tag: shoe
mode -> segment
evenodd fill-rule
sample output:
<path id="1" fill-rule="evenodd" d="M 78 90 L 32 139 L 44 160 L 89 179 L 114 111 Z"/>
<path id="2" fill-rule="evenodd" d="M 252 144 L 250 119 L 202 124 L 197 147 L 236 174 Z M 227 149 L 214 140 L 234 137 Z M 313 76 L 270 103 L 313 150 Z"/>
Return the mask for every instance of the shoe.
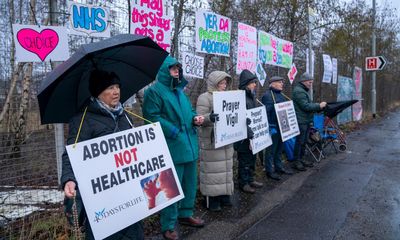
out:
<path id="1" fill-rule="evenodd" d="M 302 161 L 303 166 L 312 168 L 313 166 L 314 168 L 314 164 L 312 162 L 306 161 Z"/>
<path id="2" fill-rule="evenodd" d="M 292 171 L 289 169 L 282 168 L 282 169 L 277 170 L 278 173 L 283 174 L 289 175 L 293 175 L 293 171 Z"/>
<path id="3" fill-rule="evenodd" d="M 185 218 L 179 218 L 179 222 L 181 225 L 192 226 L 190 227 L 195 227 L 199 228 L 204 227 L 204 221 L 202 219 L 193 217 L 189 217 Z"/>
<path id="4" fill-rule="evenodd" d="M 231 198 L 231 196 L 227 195 L 224 195 L 220 196 L 220 198 L 221 206 L 225 206 L 229 207 L 233 206 Z"/>
<path id="5" fill-rule="evenodd" d="M 164 232 L 162 233 L 164 234 L 162 234 L 164 238 L 164 239 L 169 240 L 177 240 L 179 239 L 178 234 L 175 230 L 168 230 Z"/>
<path id="6" fill-rule="evenodd" d="M 306 169 L 301 162 L 297 161 L 295 163 L 294 161 L 293 168 L 299 171 L 306 171 Z"/>
<path id="7" fill-rule="evenodd" d="M 222 210 L 221 207 L 220 201 L 219 197 L 209 197 L 209 210 L 213 212 L 218 212 Z"/>
<path id="8" fill-rule="evenodd" d="M 281 180 L 281 177 L 277 174 L 274 172 L 270 172 L 272 173 L 266 173 L 267 177 L 274 180 L 278 180 L 277 181 Z"/>
<path id="9" fill-rule="evenodd" d="M 250 183 L 250 186 L 254 188 L 262 188 L 263 187 L 263 183 L 255 181 L 254 181 Z"/>
<path id="10" fill-rule="evenodd" d="M 255 193 L 255 189 L 250 186 L 250 185 L 247 184 L 241 188 L 242 191 L 247 193 L 251 193 L 253 194 Z"/>

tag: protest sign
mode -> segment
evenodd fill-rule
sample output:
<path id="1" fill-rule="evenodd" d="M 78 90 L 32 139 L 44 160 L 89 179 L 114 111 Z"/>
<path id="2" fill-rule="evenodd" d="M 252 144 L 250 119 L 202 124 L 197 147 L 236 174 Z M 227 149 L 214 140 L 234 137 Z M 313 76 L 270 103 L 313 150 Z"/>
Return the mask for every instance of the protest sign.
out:
<path id="1" fill-rule="evenodd" d="M 227 56 L 229 57 L 230 50 L 231 28 L 231 19 L 205 10 L 198 10 L 196 13 L 196 21 L 195 25 L 196 33 L 196 52 Z"/>
<path id="2" fill-rule="evenodd" d="M 252 153 L 255 154 L 266 148 L 271 145 L 272 145 L 272 141 L 271 137 L 269 133 L 269 126 L 265 106 L 261 106 L 256 108 L 250 109 L 246 111 L 246 115 L 251 121 L 250 127 L 252 130 L 254 134 L 254 138 L 250 140 L 250 142 L 252 149 Z"/>
<path id="3" fill-rule="evenodd" d="M 267 75 L 261 63 L 257 63 L 256 74 L 257 77 L 261 85 L 262 86 L 263 86 L 267 77 Z"/>
<path id="4" fill-rule="evenodd" d="M 295 64 L 293 63 L 287 75 L 289 80 L 291 84 L 293 84 L 293 80 L 294 81 L 296 76 L 298 72 Z"/>
<path id="5" fill-rule="evenodd" d="M 355 67 L 353 72 L 354 90 L 353 99 L 355 99 L 359 100 L 358 102 L 352 105 L 353 116 L 353 120 L 356 121 L 360 121 L 362 118 L 363 111 L 362 104 L 361 99 L 362 101 L 362 68 L 358 67 Z"/>
<path id="6" fill-rule="evenodd" d="M 204 78 L 204 58 L 199 56 L 196 56 L 190 53 L 184 52 L 182 54 L 182 61 L 183 75 L 191 77 L 200 78 L 200 79 Z"/>
<path id="7" fill-rule="evenodd" d="M 263 64 L 267 64 L 287 68 L 291 68 L 293 59 L 293 49 L 294 51 L 293 43 L 276 37 L 263 31 L 258 31 L 258 58 Z"/>
<path id="8" fill-rule="evenodd" d="M 40 27 L 33 25 L 28 25 L 12 24 L 16 51 L 16 62 L 33 62 L 56 61 L 66 61 L 69 57 L 69 53 L 67 32 L 65 27 L 44 26 Z"/>
<path id="9" fill-rule="evenodd" d="M 277 118 L 280 132 L 281 133 L 282 141 L 283 142 L 300 134 L 299 128 L 295 111 L 293 103 L 293 101 L 285 101 L 287 102 L 283 102 L 275 104 L 274 105 Z"/>
<path id="10" fill-rule="evenodd" d="M 110 29 L 108 21 L 109 19 L 109 8 L 102 7 L 77 3 L 72 1 L 68 1 L 69 17 L 69 32 L 70 34 L 87 36 L 92 37 L 110 37 Z"/>
<path id="11" fill-rule="evenodd" d="M 253 27 L 239 22 L 238 25 L 238 43 L 237 56 L 236 73 L 239 74 L 245 69 L 247 69 L 253 73 L 256 72 L 257 56 L 257 29 Z"/>
<path id="12" fill-rule="evenodd" d="M 343 101 L 352 100 L 354 85 L 352 78 L 342 76 L 338 76 L 337 98 L 337 101 Z M 352 114 L 351 109 L 353 108 L 346 108 L 346 109 L 341 112 L 341 113 L 337 115 L 337 120 L 338 124 L 341 124 L 346 123 L 352 120 Z"/>
<path id="13" fill-rule="evenodd" d="M 102 239 L 174 203 L 183 198 L 182 190 L 169 152 L 168 147 L 159 123 L 155 123 L 115 133 L 101 137 L 77 143 L 76 145 L 67 145 L 67 151 L 76 178 L 91 228 L 96 239 Z"/>
<path id="14" fill-rule="evenodd" d="M 169 14 L 167 0 L 152 1 L 144 0 L 131 0 L 131 4 L 132 8 L 131 13 L 132 18 L 131 19 L 132 23 L 131 26 L 131 33 L 150 37 L 153 41 L 157 43 L 160 47 L 169 52 L 171 45 L 171 33 L 172 29 L 171 22 L 172 22 L 171 17 Z"/>
<path id="15" fill-rule="evenodd" d="M 311 52 L 311 64 L 310 61 L 309 54 L 309 50 L 307 47 L 306 52 L 306 72 L 310 74 L 313 78 L 314 77 L 314 73 L 315 59 L 315 53 L 312 49 Z M 311 66 L 311 70 L 310 68 Z"/>
<path id="16" fill-rule="evenodd" d="M 331 83 L 332 75 L 332 63 L 331 59 L 329 55 L 323 54 L 324 71 L 323 76 L 322 82 L 327 83 Z"/>
<path id="17" fill-rule="evenodd" d="M 216 122 L 214 126 L 215 142 L 215 149 L 241 140 L 247 138 L 246 111 L 246 106 L 245 91 L 241 90 L 237 90 L 235 91 L 223 91 L 213 92 L 213 109 L 214 113 L 219 114 L 219 121 Z"/>
<path id="18" fill-rule="evenodd" d="M 333 84 L 337 84 L 337 59 L 335 58 L 330 59 L 332 60 L 332 82 Z"/>

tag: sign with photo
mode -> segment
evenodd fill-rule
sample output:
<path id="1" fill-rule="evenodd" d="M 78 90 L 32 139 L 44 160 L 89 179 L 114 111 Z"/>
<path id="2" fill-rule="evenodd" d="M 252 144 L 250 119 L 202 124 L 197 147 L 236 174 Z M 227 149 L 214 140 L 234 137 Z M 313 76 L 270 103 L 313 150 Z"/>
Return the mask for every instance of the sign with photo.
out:
<path id="1" fill-rule="evenodd" d="M 182 61 L 183 75 L 191 77 L 203 79 L 204 77 L 204 58 L 202 57 L 191 54 L 192 53 L 183 52 L 182 55 Z"/>
<path id="2" fill-rule="evenodd" d="M 236 73 L 239 74 L 245 69 L 246 69 L 254 73 L 256 72 L 257 56 L 257 29 L 253 27 L 239 22 L 238 25 L 238 41 L 237 56 Z"/>
<path id="3" fill-rule="evenodd" d="M 68 1 L 68 6 L 70 17 L 69 26 L 70 34 L 87 36 L 92 37 L 110 37 L 109 16 L 109 8 L 102 7 L 77 3 L 72 1 Z"/>
<path id="4" fill-rule="evenodd" d="M 219 114 L 219 118 L 220 120 L 216 122 L 214 126 L 215 142 L 215 149 L 241 140 L 247 138 L 246 111 L 246 106 L 245 91 L 241 90 L 237 90 L 235 91 L 221 91 L 213 92 L 213 109 L 214 113 Z"/>
<path id="5" fill-rule="evenodd" d="M 198 10 L 196 13 L 196 20 L 195 24 L 196 34 L 196 52 L 226 56 L 229 57 L 230 50 L 231 30 L 232 23 L 230 19 L 224 16 L 211 12 L 204 10 Z"/>
<path id="6" fill-rule="evenodd" d="M 13 29 L 16 53 L 16 62 L 33 62 L 56 61 L 66 61 L 69 57 L 68 38 L 66 33 L 67 31 L 65 27 L 45 26 L 39 27 L 35 25 L 28 25 L 12 24 Z"/>
<path id="7" fill-rule="evenodd" d="M 300 134 L 299 128 L 295 111 L 293 103 L 293 101 L 285 101 L 287 102 L 283 102 L 275 104 L 274 105 L 277 118 L 280 132 L 281 133 L 282 141 L 283 142 Z"/>
<path id="8" fill-rule="evenodd" d="M 66 147 L 76 179 L 78 183 L 82 198 L 91 228 L 96 239 L 102 239 L 144 218 L 149 216 L 178 201 L 184 197 L 164 136 L 159 123 L 146 125 L 77 143 L 74 147 L 73 144 Z"/>
<path id="9" fill-rule="evenodd" d="M 258 31 L 258 58 L 263 64 L 267 64 L 287 68 L 291 68 L 293 60 L 293 52 L 294 50 L 293 43 L 276 37 L 263 31 Z"/>
<path id="10" fill-rule="evenodd" d="M 271 137 L 269 133 L 269 126 L 265 106 L 261 106 L 256 108 L 250 109 L 246 111 L 246 115 L 251 121 L 250 127 L 252 130 L 254 134 L 254 138 L 250 140 L 250 142 L 252 149 L 252 153 L 255 154 L 266 148 L 271 145 L 272 145 L 272 141 Z"/>
<path id="11" fill-rule="evenodd" d="M 167 0 L 152 1 L 144 0 L 131 0 L 131 33 L 149 37 L 160 46 L 160 47 L 169 52 L 171 47 L 172 19 L 167 8 L 172 5 L 170 5 Z"/>

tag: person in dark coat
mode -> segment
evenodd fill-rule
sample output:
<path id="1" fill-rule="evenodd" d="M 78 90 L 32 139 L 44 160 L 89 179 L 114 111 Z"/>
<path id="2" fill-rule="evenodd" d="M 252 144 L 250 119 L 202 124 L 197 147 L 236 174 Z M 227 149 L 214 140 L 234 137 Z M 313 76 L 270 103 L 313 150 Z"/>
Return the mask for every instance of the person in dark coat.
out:
<path id="1" fill-rule="evenodd" d="M 132 128 L 132 121 L 129 116 L 125 113 L 120 100 L 120 81 L 118 77 L 115 73 L 111 73 L 99 70 L 92 70 L 89 82 L 89 90 L 92 96 L 87 107 L 86 114 L 83 112 L 79 113 L 72 118 L 69 123 L 69 132 L 67 141 L 67 145 L 73 144 L 78 136 L 77 142 L 83 141 L 103 136 Z M 71 202 L 75 196 L 76 205 L 78 210 L 79 221 L 85 231 L 86 239 L 94 239 L 93 233 L 86 215 L 76 179 L 72 168 L 68 154 L 65 150 L 62 156 L 62 165 L 61 186 L 64 192 L 66 198 L 64 202 L 66 206 L 67 215 L 72 213 Z M 143 227 L 140 221 L 117 232 L 106 238 L 107 240 L 128 239 L 144 239 Z M 82 120 L 82 127 L 79 126 Z M 78 133 L 78 128 L 81 131 Z"/>
<path id="2" fill-rule="evenodd" d="M 316 103 L 312 102 L 308 91 L 312 88 L 313 81 L 313 77 L 308 73 L 304 73 L 300 78 L 298 83 L 295 86 L 292 93 L 292 99 L 293 101 L 297 119 L 299 125 L 300 135 L 297 136 L 294 150 L 294 154 L 293 167 L 300 171 L 306 171 L 305 167 L 313 167 L 313 163 L 305 160 L 303 158 L 310 125 L 313 121 L 313 114 L 321 110 L 326 107 L 327 103 L 326 102 Z"/>
<path id="3" fill-rule="evenodd" d="M 282 93 L 283 87 L 283 81 L 285 79 L 279 76 L 274 76 L 269 79 L 269 89 L 265 93 L 262 98 L 262 103 L 265 105 L 269 124 L 270 133 L 272 140 L 272 145 L 266 149 L 265 160 L 265 169 L 267 177 L 275 180 L 279 180 L 282 178 L 276 173 L 286 174 L 290 175 L 294 173 L 289 170 L 285 169 L 282 163 L 281 156 L 283 148 L 283 143 L 282 141 L 277 118 L 275 110 L 274 104 L 291 100 Z M 274 163 L 275 171 L 273 170 L 272 162 Z"/>
<path id="4" fill-rule="evenodd" d="M 194 110 L 189 99 L 182 90 L 187 83 L 182 74 L 183 73 L 181 65 L 175 58 L 168 56 L 162 65 L 158 73 L 156 83 L 147 89 L 144 94 L 144 99 L 142 111 L 145 118 L 153 122 L 159 122 L 163 131 L 185 197 L 179 203 L 175 203 L 161 210 L 161 214 L 160 219 L 162 232 L 165 239 L 178 239 L 178 234 L 174 227 L 178 220 L 180 224 L 195 227 L 203 227 L 205 222 L 201 219 L 193 216 L 197 187 L 197 161 L 199 156 L 198 149 L 198 138 L 196 126 L 200 126 L 204 120 L 204 116 L 198 116 Z"/>
<path id="5" fill-rule="evenodd" d="M 254 175 L 256 159 L 256 155 L 253 155 L 251 148 L 250 141 L 253 137 L 253 133 L 250 127 L 248 125 L 247 130 L 247 138 L 235 143 L 234 147 L 237 152 L 237 157 L 239 164 L 238 170 L 239 174 L 239 186 L 242 191 L 248 193 L 255 193 L 255 188 L 261 188 L 263 184 L 254 180 Z M 245 90 L 246 98 L 246 109 L 251 109 L 257 107 L 255 95 L 258 80 L 256 76 L 248 70 L 246 69 L 241 72 L 239 79 L 239 90 Z M 251 120 L 247 118 L 247 124 L 249 125 Z"/>

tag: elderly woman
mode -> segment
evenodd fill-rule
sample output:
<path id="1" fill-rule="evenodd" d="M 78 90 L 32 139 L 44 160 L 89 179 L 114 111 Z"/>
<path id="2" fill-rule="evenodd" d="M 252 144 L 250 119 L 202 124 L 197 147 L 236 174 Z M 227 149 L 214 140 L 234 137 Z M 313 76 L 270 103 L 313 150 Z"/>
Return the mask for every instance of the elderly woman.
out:
<path id="1" fill-rule="evenodd" d="M 81 120 L 84 118 L 78 138 L 78 142 L 87 140 L 129 129 L 133 127 L 132 122 L 128 115 L 124 111 L 120 99 L 120 80 L 116 74 L 94 69 L 91 73 L 89 81 L 89 90 L 92 96 L 87 107 L 85 116 L 83 112 L 79 113 L 70 120 L 69 127 L 69 132 L 67 144 L 73 144 L 77 136 Z M 79 221 L 80 225 L 84 227 L 85 231 L 86 239 L 94 239 L 94 237 L 87 218 L 77 184 L 75 176 L 72 169 L 69 157 L 65 151 L 62 157 L 63 165 L 62 170 L 61 183 L 66 199 L 66 212 L 71 214 L 71 205 L 69 199 L 72 199 L 76 194 L 76 203 L 78 211 Z M 107 240 L 116 239 L 144 239 L 142 223 L 138 222 L 106 238 Z"/>
<path id="2" fill-rule="evenodd" d="M 205 198 L 207 207 L 211 211 L 221 211 L 221 206 L 231 206 L 231 202 L 230 197 L 233 193 L 234 188 L 232 168 L 233 164 L 233 145 L 227 145 L 219 148 L 215 148 L 214 143 L 214 122 L 219 120 L 218 115 L 213 113 L 213 92 L 218 91 L 225 91 L 231 83 L 231 76 L 224 72 L 220 71 L 215 71 L 210 73 L 207 80 L 208 91 L 199 96 L 196 109 L 197 113 L 204 116 L 204 121 L 199 131 L 201 155 L 200 160 L 200 190 Z"/>

